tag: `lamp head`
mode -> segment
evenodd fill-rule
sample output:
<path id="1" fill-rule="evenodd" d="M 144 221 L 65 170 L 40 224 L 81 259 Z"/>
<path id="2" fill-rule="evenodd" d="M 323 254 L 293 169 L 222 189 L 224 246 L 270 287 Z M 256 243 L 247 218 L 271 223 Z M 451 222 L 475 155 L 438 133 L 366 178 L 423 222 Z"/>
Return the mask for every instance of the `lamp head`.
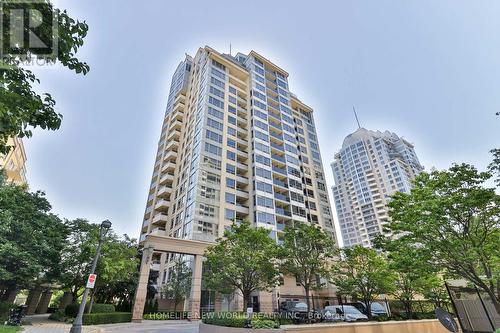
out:
<path id="1" fill-rule="evenodd" d="M 105 229 L 110 229 L 112 225 L 112 223 L 108 220 L 104 220 L 103 222 L 102 220 L 101 227 Z"/>

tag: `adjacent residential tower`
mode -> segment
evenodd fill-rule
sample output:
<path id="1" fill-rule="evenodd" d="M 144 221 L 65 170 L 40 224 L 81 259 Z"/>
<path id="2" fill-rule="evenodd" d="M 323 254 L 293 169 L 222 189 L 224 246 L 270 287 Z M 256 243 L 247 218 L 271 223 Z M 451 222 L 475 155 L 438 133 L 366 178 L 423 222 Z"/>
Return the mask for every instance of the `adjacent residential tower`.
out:
<path id="1" fill-rule="evenodd" d="M 374 238 L 380 233 L 388 218 L 387 203 L 390 195 L 397 191 L 409 193 L 412 179 L 421 172 L 423 168 L 420 164 L 412 144 L 394 133 L 389 132 L 371 131 L 363 128 L 359 129 L 345 138 L 341 150 L 335 155 L 335 159 L 332 165 L 335 183 L 333 187 L 333 194 L 344 246 L 349 247 L 356 245 L 372 247 Z"/>

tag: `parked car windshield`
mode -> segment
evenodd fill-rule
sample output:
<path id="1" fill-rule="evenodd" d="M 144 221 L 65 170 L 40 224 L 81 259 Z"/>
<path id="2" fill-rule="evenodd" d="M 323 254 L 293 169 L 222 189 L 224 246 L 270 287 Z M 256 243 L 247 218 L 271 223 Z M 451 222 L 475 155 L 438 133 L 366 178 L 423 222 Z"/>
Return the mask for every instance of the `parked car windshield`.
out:
<path id="1" fill-rule="evenodd" d="M 381 311 L 385 312 L 386 311 L 385 308 L 379 303 L 375 302 L 371 304 L 371 309 L 376 311 Z"/>
<path id="2" fill-rule="evenodd" d="M 353 306 L 345 305 L 347 306 L 343 306 L 345 315 L 346 314 L 352 314 L 357 315 L 362 314 L 361 312 L 354 307 Z M 341 305 L 339 308 L 342 309 Z"/>
<path id="3" fill-rule="evenodd" d="M 296 308 L 307 308 L 307 304 L 305 303 L 300 302 L 296 304 L 293 306 Z"/>

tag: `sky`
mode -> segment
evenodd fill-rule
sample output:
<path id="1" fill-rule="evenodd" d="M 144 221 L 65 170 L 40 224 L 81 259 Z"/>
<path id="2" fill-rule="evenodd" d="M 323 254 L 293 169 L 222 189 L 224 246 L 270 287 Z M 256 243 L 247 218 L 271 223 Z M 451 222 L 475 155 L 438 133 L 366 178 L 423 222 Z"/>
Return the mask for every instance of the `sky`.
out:
<path id="1" fill-rule="evenodd" d="M 89 33 L 77 57 L 90 65 L 91 72 L 84 77 L 59 66 L 32 67 L 42 83 L 36 87 L 39 92 L 50 92 L 57 102 L 56 108 L 64 117 L 61 129 L 54 132 L 37 130 L 32 138 L 26 140 L 28 182 L 31 190 L 44 190 L 56 214 L 63 218 L 86 218 L 96 223 L 108 218 L 116 231 L 138 237 L 143 215 L 172 74 L 186 53 L 194 56 L 199 47 L 207 45 L 227 54 L 231 43 L 233 53 L 254 50 L 288 71 L 290 88 L 300 99 L 313 108 L 328 188 L 334 184 L 330 165 L 344 138 L 357 128 L 352 109 L 354 104 L 363 127 L 374 130 L 390 130 L 412 142 L 420 160 L 427 170 L 448 168 L 454 162 L 468 162 L 483 170 L 490 161 L 489 149 L 500 146 L 500 118 L 494 115 L 500 108 L 500 1 L 391 1 L 377 0 L 355 1 L 206 1 L 56 0 L 56 6 L 67 10 L 72 17 L 89 23 Z"/>

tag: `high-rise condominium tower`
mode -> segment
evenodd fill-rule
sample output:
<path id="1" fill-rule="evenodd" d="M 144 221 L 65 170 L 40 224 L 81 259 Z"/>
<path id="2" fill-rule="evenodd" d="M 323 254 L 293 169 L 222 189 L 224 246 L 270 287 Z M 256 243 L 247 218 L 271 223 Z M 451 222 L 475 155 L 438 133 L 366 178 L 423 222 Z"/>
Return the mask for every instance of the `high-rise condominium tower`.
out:
<path id="1" fill-rule="evenodd" d="M 406 192 L 410 191 L 412 179 L 424 169 L 420 164 L 416 155 L 412 144 L 390 132 L 369 131 L 363 128 L 359 129 L 345 138 L 341 150 L 335 156 L 335 160 L 332 165 L 335 182 L 333 193 L 344 246 L 348 247 L 359 244 L 370 248 L 375 236 L 382 231 L 382 227 L 388 218 L 387 203 L 389 196 L 397 191 Z"/>
<path id="2" fill-rule="evenodd" d="M 287 72 L 254 51 L 246 55 L 239 53 L 235 56 L 220 53 L 207 46 L 198 50 L 195 57 L 187 56 L 179 65 L 173 76 L 146 208 L 141 230 L 141 241 L 149 232 L 185 239 L 215 241 L 233 221 L 249 220 L 253 225 L 268 228 L 270 237 L 279 242 L 284 226 L 296 223 L 308 223 L 322 227 L 334 238 L 334 227 L 313 116 L 313 110 L 290 92 Z M 168 272 L 163 265 L 163 260 L 159 260 L 159 284 L 163 283 Z"/>
<path id="3" fill-rule="evenodd" d="M 4 170 L 7 182 L 12 182 L 16 184 L 25 184 L 27 180 L 26 179 L 26 166 L 25 166 L 27 158 L 22 139 L 17 137 L 8 138 L 7 145 L 11 147 L 11 148 L 7 154 L 0 154 L 0 170 Z"/>

